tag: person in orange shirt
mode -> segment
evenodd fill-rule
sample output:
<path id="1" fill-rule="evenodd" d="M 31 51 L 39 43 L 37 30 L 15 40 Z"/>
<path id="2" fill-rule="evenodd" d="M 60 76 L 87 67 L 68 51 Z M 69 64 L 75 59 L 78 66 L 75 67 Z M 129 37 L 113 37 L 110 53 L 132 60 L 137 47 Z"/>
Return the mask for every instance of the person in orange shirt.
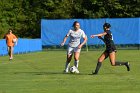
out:
<path id="1" fill-rule="evenodd" d="M 13 47 L 17 44 L 17 40 L 18 40 L 16 36 L 13 34 L 11 29 L 10 28 L 8 32 L 4 37 L 6 40 L 7 48 L 9 57 L 11 57 L 8 59 L 12 60 L 13 58 Z"/>

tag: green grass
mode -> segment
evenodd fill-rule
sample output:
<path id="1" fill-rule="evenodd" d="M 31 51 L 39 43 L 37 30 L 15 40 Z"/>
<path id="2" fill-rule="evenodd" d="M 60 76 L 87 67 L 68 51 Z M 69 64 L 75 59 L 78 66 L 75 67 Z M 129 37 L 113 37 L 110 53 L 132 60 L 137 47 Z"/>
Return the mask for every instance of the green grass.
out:
<path id="1" fill-rule="evenodd" d="M 140 51 L 138 50 L 119 50 L 117 53 L 117 58 L 115 59 L 122 61 L 129 61 L 131 65 L 131 70 L 130 72 L 126 71 L 126 67 L 124 66 L 116 67 L 112 67 L 110 64 L 109 59 L 105 60 L 100 70 L 99 75 L 93 76 L 95 75 L 90 75 L 92 70 L 94 70 L 96 66 L 97 60 L 100 55 L 103 51 L 91 51 L 87 52 L 83 51 L 81 52 L 79 68 L 80 72 L 80 74 L 64 74 L 62 73 L 64 68 L 66 56 L 66 51 L 46 51 L 34 53 L 15 55 L 14 56 L 14 60 L 10 61 L 8 60 L 8 56 L 1 56 L 0 59 L 0 93 L 139 93 L 140 91 L 140 71 L 139 73 L 140 67 Z M 71 65 L 73 65 L 73 61 L 72 59 Z"/>

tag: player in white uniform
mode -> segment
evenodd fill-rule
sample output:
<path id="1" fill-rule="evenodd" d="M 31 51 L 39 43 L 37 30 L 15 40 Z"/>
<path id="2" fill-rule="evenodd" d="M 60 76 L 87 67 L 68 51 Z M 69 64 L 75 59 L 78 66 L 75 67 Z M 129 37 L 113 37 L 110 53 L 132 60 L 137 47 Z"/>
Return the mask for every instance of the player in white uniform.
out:
<path id="1" fill-rule="evenodd" d="M 83 30 L 80 29 L 80 25 L 79 22 L 75 21 L 73 24 L 73 28 L 75 28 L 70 30 L 69 31 L 65 37 L 64 38 L 63 42 L 61 44 L 62 47 L 65 43 L 68 37 L 70 37 L 70 38 L 67 51 L 67 58 L 64 72 L 67 73 L 68 73 L 71 59 L 72 59 L 72 55 L 74 54 L 74 60 L 75 60 L 74 64 L 77 69 L 78 69 L 79 58 L 81 49 L 84 44 L 86 43 L 87 39 L 87 38 Z M 84 39 L 82 43 L 80 41 L 82 36 L 83 40 Z"/>

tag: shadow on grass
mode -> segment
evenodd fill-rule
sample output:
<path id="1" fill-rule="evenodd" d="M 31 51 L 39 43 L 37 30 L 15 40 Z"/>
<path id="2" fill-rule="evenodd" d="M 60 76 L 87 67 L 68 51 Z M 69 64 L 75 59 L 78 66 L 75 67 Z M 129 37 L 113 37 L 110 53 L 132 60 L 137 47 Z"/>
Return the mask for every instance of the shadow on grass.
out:
<path id="1" fill-rule="evenodd" d="M 61 75 L 89 75 L 91 74 L 85 73 L 77 73 L 79 74 L 75 73 L 70 73 L 56 72 L 16 72 L 13 74 L 24 74 L 37 75 L 58 75 L 56 74 Z"/>

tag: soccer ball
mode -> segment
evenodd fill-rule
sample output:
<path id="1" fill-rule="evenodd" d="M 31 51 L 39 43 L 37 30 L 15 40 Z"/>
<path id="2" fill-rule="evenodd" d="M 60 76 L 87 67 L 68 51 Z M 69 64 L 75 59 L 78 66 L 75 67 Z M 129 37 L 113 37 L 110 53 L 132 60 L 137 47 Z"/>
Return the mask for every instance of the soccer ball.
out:
<path id="1" fill-rule="evenodd" d="M 74 66 L 71 66 L 69 69 L 71 73 L 79 73 L 78 69 Z"/>
<path id="2" fill-rule="evenodd" d="M 18 39 L 13 39 L 13 43 L 15 43 L 17 40 Z"/>

